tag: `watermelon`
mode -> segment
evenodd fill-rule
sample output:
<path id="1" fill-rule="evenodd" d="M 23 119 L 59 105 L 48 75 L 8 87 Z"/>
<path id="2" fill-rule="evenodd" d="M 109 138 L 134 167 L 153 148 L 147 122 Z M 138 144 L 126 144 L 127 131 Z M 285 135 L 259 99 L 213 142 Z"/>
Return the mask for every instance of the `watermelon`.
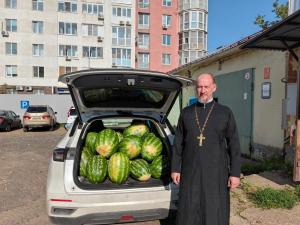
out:
<path id="1" fill-rule="evenodd" d="M 98 153 L 96 151 L 95 144 L 97 136 L 97 133 L 95 132 L 89 132 L 86 137 L 85 144 L 85 145 L 89 150 L 89 151 L 94 154 Z"/>
<path id="2" fill-rule="evenodd" d="M 113 183 L 121 184 L 125 182 L 128 178 L 129 174 L 129 169 L 130 163 L 129 159 L 125 154 L 121 152 L 116 152 L 118 153 L 114 153 L 111 157 L 108 164 L 108 175 L 110 179 Z"/>
<path id="3" fill-rule="evenodd" d="M 161 140 L 152 133 L 146 134 L 144 138 L 143 136 L 143 141 L 141 154 L 142 158 L 150 162 L 155 158 L 161 154 L 162 150 L 162 144 Z"/>
<path id="4" fill-rule="evenodd" d="M 87 147 L 84 147 L 81 153 L 80 168 L 79 175 L 85 177 L 87 176 L 86 170 L 86 166 L 88 161 L 93 155 Z"/>
<path id="5" fill-rule="evenodd" d="M 97 136 L 95 144 L 96 151 L 101 155 L 107 158 L 108 158 L 117 150 L 117 146 L 119 142 L 119 139 L 117 134 L 114 130 L 110 129 L 105 129 L 103 130 L 97 134 Z"/>
<path id="6" fill-rule="evenodd" d="M 150 169 L 149 165 L 146 160 L 141 159 L 137 159 L 130 162 L 130 175 L 135 179 L 141 181 L 146 181 L 150 179 L 151 177 Z"/>
<path id="7" fill-rule="evenodd" d="M 141 137 L 147 133 L 149 132 L 149 130 L 147 126 L 143 124 L 134 124 L 136 125 L 132 125 L 126 128 L 125 129 L 123 132 L 124 137 L 126 136 L 135 135 Z"/>
<path id="8" fill-rule="evenodd" d="M 158 179 L 167 175 L 170 173 L 170 162 L 167 156 L 163 155 L 159 155 L 161 156 L 156 157 L 152 162 L 150 166 L 150 169 L 152 177 Z"/>
<path id="9" fill-rule="evenodd" d="M 131 135 L 132 136 L 127 136 L 123 138 L 121 142 L 119 143 L 118 147 L 118 151 L 122 152 L 127 155 L 129 159 L 133 159 L 137 157 L 141 152 L 142 144 L 141 138 L 137 136 Z"/>
<path id="10" fill-rule="evenodd" d="M 119 142 L 123 139 L 123 134 L 120 132 L 116 132 L 118 136 Z"/>
<path id="11" fill-rule="evenodd" d="M 87 167 L 86 169 L 87 175 L 87 179 L 92 183 L 101 183 L 105 180 L 107 173 L 107 161 L 104 156 L 99 155 L 95 155 L 91 157 L 87 163 Z"/>

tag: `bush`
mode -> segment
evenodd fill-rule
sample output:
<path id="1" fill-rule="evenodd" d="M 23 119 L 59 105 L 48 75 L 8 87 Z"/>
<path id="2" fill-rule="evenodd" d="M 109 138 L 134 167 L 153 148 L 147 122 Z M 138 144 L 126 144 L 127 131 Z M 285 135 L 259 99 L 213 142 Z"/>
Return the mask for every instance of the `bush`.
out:
<path id="1" fill-rule="evenodd" d="M 298 186 L 295 186 L 295 194 L 297 197 L 299 202 L 300 200 L 300 185 L 296 185 Z"/>
<path id="2" fill-rule="evenodd" d="M 268 209 L 271 208 L 284 208 L 291 209 L 296 203 L 298 199 L 294 191 L 288 190 L 275 190 L 271 188 L 261 188 L 256 191 L 252 193 L 250 193 L 250 199 L 259 207 Z"/>

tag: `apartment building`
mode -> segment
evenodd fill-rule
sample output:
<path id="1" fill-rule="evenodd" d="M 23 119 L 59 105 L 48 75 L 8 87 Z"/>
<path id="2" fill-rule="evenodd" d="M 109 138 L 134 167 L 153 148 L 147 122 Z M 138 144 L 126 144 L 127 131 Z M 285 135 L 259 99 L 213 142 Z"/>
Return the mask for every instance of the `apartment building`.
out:
<path id="1" fill-rule="evenodd" d="M 68 72 L 90 68 L 97 68 L 118 66 L 135 67 L 135 25 L 135 3 L 131 0 L 114 0 L 110 1 L 98 0 L 89 0 L 85 1 L 73 0 L 1 0 L 0 5 L 1 34 L 0 39 L 0 93 L 32 93 L 43 94 L 66 93 L 66 87 L 58 82 L 58 76 Z"/>

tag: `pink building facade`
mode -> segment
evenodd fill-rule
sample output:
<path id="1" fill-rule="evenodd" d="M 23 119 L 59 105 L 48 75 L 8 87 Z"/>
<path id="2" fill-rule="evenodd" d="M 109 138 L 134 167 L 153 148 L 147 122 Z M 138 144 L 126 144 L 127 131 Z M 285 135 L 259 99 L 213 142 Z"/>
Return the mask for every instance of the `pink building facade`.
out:
<path id="1" fill-rule="evenodd" d="M 178 5 L 177 0 L 157 0 L 153 1 L 147 0 L 136 0 L 136 47 L 135 62 L 136 68 L 157 71 L 166 72 L 178 67 L 179 61 L 178 55 L 179 45 L 178 33 L 179 31 L 178 20 L 179 22 L 178 13 Z"/>

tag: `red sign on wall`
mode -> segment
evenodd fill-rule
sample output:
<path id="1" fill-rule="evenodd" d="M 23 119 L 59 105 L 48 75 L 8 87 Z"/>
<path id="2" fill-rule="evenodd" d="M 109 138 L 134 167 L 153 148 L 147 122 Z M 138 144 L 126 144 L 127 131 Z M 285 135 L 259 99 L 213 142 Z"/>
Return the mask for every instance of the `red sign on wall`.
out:
<path id="1" fill-rule="evenodd" d="M 264 67 L 264 79 L 270 79 L 270 67 Z"/>

